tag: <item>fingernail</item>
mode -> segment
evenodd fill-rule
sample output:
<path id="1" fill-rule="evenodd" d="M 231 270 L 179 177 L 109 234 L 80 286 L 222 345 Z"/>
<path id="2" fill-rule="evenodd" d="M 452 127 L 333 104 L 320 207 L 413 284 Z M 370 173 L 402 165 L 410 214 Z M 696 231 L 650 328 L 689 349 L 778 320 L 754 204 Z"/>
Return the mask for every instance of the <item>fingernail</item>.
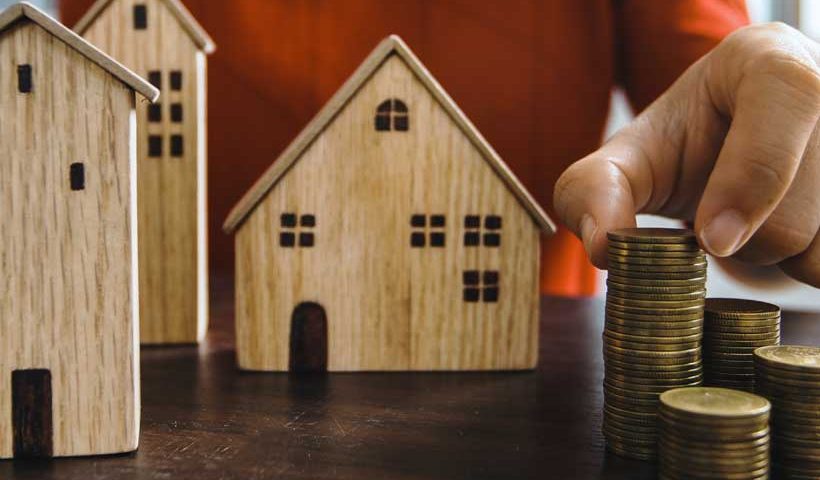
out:
<path id="1" fill-rule="evenodd" d="M 701 231 L 701 240 L 708 251 L 714 255 L 721 257 L 729 256 L 735 253 L 746 236 L 749 227 L 743 216 L 737 211 L 733 209 L 729 209 L 723 211 L 711 220 Z"/>
<path id="2" fill-rule="evenodd" d="M 598 228 L 597 222 L 593 216 L 586 213 L 582 218 L 580 226 L 581 235 L 585 248 L 590 255 L 592 252 L 591 245 Z"/>

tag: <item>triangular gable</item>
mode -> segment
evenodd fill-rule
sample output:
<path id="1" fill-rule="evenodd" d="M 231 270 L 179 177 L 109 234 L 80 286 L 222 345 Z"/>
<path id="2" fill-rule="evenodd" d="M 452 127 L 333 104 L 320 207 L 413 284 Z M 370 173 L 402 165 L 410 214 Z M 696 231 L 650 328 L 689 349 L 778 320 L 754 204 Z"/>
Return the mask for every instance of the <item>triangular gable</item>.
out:
<path id="1" fill-rule="evenodd" d="M 66 44 L 152 102 L 157 100 L 159 96 L 159 90 L 64 26 L 34 6 L 24 1 L 10 6 L 0 14 L 0 34 L 21 18 L 25 18 L 35 23 Z"/>
<path id="2" fill-rule="evenodd" d="M 507 186 L 522 206 L 528 211 L 535 222 L 542 231 L 548 234 L 556 232 L 554 224 L 509 168 L 409 48 L 398 36 L 392 35 L 383 41 L 379 45 L 341 88 L 320 111 L 234 207 L 228 216 L 222 228 L 227 233 L 233 233 L 254 209 L 333 120 L 359 90 L 372 76 L 390 55 L 395 54 L 400 56 L 411 70 L 476 147 L 495 172 Z"/>
<path id="3" fill-rule="evenodd" d="M 215 44 L 211 38 L 186 7 L 178 0 L 162 0 L 197 46 L 200 49 L 207 54 L 215 52 Z M 77 23 L 74 27 L 74 31 L 81 35 L 85 34 L 86 30 L 92 25 L 97 18 L 110 4 L 114 0 L 97 0 L 81 19 Z"/>

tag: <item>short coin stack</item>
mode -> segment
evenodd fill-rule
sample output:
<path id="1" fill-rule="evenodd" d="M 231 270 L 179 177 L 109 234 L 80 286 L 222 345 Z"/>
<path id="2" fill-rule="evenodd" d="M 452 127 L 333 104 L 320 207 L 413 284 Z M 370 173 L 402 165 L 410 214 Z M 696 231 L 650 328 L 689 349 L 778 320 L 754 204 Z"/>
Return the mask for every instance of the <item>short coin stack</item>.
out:
<path id="1" fill-rule="evenodd" d="M 769 429 L 770 403 L 763 397 L 743 391 L 711 387 L 692 387 L 669 390 L 660 396 L 660 407 L 659 470 L 660 478 L 669 479 L 697 478 L 752 479 L 768 478 L 769 468 Z"/>
<path id="2" fill-rule="evenodd" d="M 623 229 L 609 233 L 606 323 L 603 335 L 605 368 L 604 392 L 605 396 L 603 431 L 609 449 L 617 454 L 638 459 L 653 459 L 657 452 L 657 408 L 659 395 L 667 389 L 702 384 L 701 346 L 705 290 L 706 260 L 691 231 L 675 229 Z"/>
<path id="3" fill-rule="evenodd" d="M 774 470 L 783 478 L 820 478 L 820 347 L 784 346 L 759 347 L 754 353 L 757 373 L 756 388 L 758 393 L 768 398 L 772 404 L 772 457 Z"/>
<path id="4" fill-rule="evenodd" d="M 704 385 L 741 389 L 748 391 L 754 391 L 755 370 L 753 352 L 757 347 L 780 344 L 780 309 L 775 305 L 759 301 L 727 298 L 707 298 L 705 308 L 703 350 Z"/>

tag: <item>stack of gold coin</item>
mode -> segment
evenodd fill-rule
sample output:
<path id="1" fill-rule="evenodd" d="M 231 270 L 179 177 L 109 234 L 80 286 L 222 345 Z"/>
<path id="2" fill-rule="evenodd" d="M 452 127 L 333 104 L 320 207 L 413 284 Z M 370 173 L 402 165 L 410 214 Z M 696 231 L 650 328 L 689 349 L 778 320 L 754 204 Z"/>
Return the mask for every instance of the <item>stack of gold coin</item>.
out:
<path id="1" fill-rule="evenodd" d="M 605 397 L 603 431 L 609 449 L 617 454 L 638 459 L 653 459 L 657 452 L 657 408 L 659 395 L 667 389 L 702 384 L 701 346 L 706 272 L 706 259 L 691 231 L 675 229 L 624 229 L 609 232 L 606 322 L 603 336 L 605 368 L 604 393 Z"/>
<path id="2" fill-rule="evenodd" d="M 820 478 L 820 347 L 811 347 L 785 345 L 761 347 L 754 351 L 756 371 L 756 391 L 767 398 L 772 402 L 772 455 L 774 470 L 780 474 L 781 478 Z"/>
<path id="3" fill-rule="evenodd" d="M 691 387 L 670 390 L 660 395 L 660 407 L 659 468 L 660 478 L 671 479 L 709 478 L 716 479 L 754 479 L 769 478 L 769 419 L 771 404 L 764 398 L 749 392 L 713 387 Z"/>
<path id="4" fill-rule="evenodd" d="M 741 389 L 754 392 L 754 382 L 755 376 L 753 352 L 757 347 L 780 344 L 780 309 L 775 305 L 759 301 L 725 298 L 707 298 L 705 308 L 703 349 L 704 385 Z"/>

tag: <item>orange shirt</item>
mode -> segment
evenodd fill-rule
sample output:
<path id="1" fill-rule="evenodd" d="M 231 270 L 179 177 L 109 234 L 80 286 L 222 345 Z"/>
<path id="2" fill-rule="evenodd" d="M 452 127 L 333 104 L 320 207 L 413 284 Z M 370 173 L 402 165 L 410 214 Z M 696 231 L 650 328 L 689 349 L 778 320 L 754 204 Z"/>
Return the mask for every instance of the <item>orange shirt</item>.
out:
<path id="1" fill-rule="evenodd" d="M 383 37 L 393 32 L 402 36 L 544 207 L 551 212 L 554 181 L 568 165 L 596 148 L 601 140 L 612 88 L 622 84 L 636 109 L 643 109 L 689 65 L 733 30 L 748 22 L 743 0 L 393 0 L 295 1 L 273 0 L 184 0 L 186 4 L 215 40 L 218 50 L 209 60 L 209 185 L 211 265 L 218 271 L 232 271 L 233 241 L 219 229 L 231 207 L 339 87 Z M 595 272 L 586 259 L 580 242 L 563 229 L 543 243 L 542 289 L 549 294 L 592 294 L 595 286 Z M 61 0 L 63 22 L 72 26 L 94 0 Z"/>

